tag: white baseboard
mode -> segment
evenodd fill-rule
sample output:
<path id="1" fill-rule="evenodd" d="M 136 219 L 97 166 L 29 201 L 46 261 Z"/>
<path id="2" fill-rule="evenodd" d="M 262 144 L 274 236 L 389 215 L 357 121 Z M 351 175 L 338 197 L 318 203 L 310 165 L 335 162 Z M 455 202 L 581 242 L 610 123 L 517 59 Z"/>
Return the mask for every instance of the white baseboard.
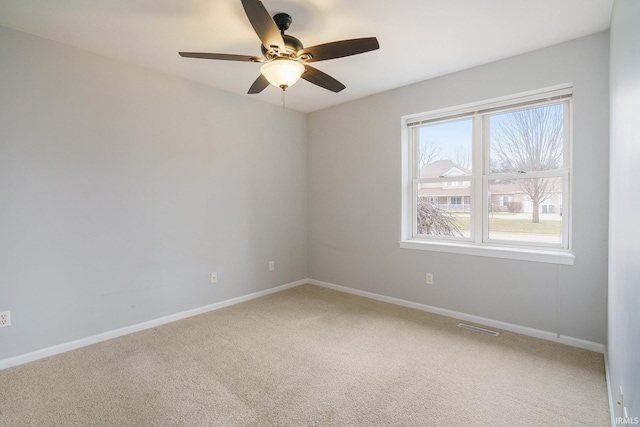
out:
<path id="1" fill-rule="evenodd" d="M 615 409 L 613 396 L 612 389 L 611 379 L 609 367 L 608 356 L 608 352 L 605 346 L 604 357 L 605 373 L 607 388 L 608 400 L 611 419 L 611 426 L 616 427 L 615 416 Z"/>
<path id="2" fill-rule="evenodd" d="M 23 364 L 93 344 L 162 325 L 193 316 L 216 310 L 305 284 L 311 284 L 380 301 L 454 318 L 478 324 L 560 343 L 605 354 L 605 345 L 553 333 L 467 314 L 409 301 L 359 290 L 312 279 L 307 279 L 293 282 L 262 291 L 246 295 L 148 321 L 42 349 L 5 359 L 0 360 L 0 370 Z"/>
<path id="3" fill-rule="evenodd" d="M 526 327 L 495 320 L 436 307 L 391 297 L 320 281 L 312 279 L 308 279 L 307 283 L 376 300 L 445 316 L 474 323 L 481 325 L 500 329 L 533 337 L 564 344 L 600 353 L 605 353 L 605 345 L 597 343 L 563 335 L 559 335 L 555 333 Z"/>
<path id="4" fill-rule="evenodd" d="M 278 292 L 304 284 L 309 283 L 309 280 L 301 280 L 265 290 L 193 309 L 110 331 L 65 343 L 38 350 L 28 353 L 0 360 L 0 370 L 34 361 L 83 347 L 125 335 L 155 327 L 179 320 L 219 309 Z"/>

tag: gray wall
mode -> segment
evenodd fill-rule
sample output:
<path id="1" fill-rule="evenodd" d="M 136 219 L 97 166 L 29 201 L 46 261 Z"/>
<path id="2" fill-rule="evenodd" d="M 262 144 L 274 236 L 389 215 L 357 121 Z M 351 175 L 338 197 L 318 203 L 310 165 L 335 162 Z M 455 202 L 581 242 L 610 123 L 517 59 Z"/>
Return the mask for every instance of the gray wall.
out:
<path id="1" fill-rule="evenodd" d="M 309 276 L 314 279 L 420 303 L 596 342 L 604 344 L 606 334 L 608 189 L 608 33 L 601 33 L 556 46 L 419 83 L 311 114 L 308 119 L 308 184 Z M 401 217 L 401 116 L 469 103 L 561 84 L 574 82 L 574 117 L 573 245 L 576 258 L 574 266 L 567 266 L 414 250 L 399 248 Z M 425 271 L 434 273 L 435 286 L 424 285 Z"/>
<path id="2" fill-rule="evenodd" d="M 0 329 L 0 359 L 6 358 L 284 284 L 307 277 L 306 252 L 306 116 L 193 83 L 160 74 L 0 27 L 0 311 L 11 310 L 13 326 Z M 219 283 L 213 286 L 208 280 L 211 270 L 219 273 Z M 276 271 L 268 272 L 268 261 L 275 261 Z M 287 132 L 273 132 L 287 122 Z"/>
<path id="3" fill-rule="evenodd" d="M 640 4 L 637 0 L 615 0 L 611 23 L 611 63 L 610 84 L 611 106 L 611 140 L 610 218 L 609 281 L 609 316 L 607 348 L 614 402 L 619 400 L 619 391 L 621 385 L 624 392 L 624 402 L 630 417 L 640 417 L 640 239 L 640 224 L 638 220 L 640 211 L 640 188 L 637 175 L 640 162 Z M 621 407 L 616 405 L 616 417 L 622 416 Z"/>
<path id="4" fill-rule="evenodd" d="M 12 311 L 13 326 L 0 329 L 0 359 L 78 339 L 309 277 L 336 284 L 601 343 L 605 342 L 606 322 L 608 155 L 608 36 L 607 32 L 391 91 L 306 116 L 165 75 L 160 74 L 0 27 L 0 84 L 2 88 L 0 116 L 0 310 Z M 574 239 L 575 266 L 567 266 L 399 249 L 401 197 L 400 116 L 517 93 L 569 82 L 574 82 Z M 427 287 L 424 283 L 424 272 L 434 272 L 436 285 Z M 218 286 L 208 283 L 211 270 L 220 273 Z M 287 133 L 270 131 L 287 122 Z M 266 264 L 274 259 L 277 270 L 269 272 Z"/>

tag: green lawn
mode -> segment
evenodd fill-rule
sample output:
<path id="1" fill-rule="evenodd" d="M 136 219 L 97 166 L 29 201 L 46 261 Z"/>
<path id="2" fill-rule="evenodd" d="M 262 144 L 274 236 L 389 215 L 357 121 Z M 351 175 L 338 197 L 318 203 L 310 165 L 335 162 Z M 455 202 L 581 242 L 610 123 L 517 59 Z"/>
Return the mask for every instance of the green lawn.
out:
<path id="1" fill-rule="evenodd" d="M 509 217 L 508 214 L 496 214 L 489 218 L 490 223 L 489 225 L 490 231 L 499 232 L 537 234 L 543 234 L 558 235 L 562 234 L 562 221 L 556 220 L 542 220 L 538 223 L 532 223 L 530 219 L 514 218 Z M 458 213 L 452 214 L 461 230 L 470 230 L 470 218 L 468 213 Z"/>

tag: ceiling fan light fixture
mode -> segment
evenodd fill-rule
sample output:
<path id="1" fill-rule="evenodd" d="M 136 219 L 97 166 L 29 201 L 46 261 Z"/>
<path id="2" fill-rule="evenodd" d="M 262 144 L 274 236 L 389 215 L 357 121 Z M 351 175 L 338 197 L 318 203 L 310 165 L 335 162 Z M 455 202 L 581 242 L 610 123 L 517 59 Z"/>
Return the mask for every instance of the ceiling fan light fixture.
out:
<path id="1" fill-rule="evenodd" d="M 371 37 L 342 40 L 306 47 L 297 38 L 285 33 L 292 21 L 291 16 L 285 13 L 279 13 L 271 17 L 261 0 L 240 0 L 249 21 L 261 42 L 260 46 L 264 59 L 255 56 L 235 54 L 191 52 L 178 52 L 181 57 L 245 62 L 262 63 L 261 73 L 252 84 L 247 93 L 252 94 L 259 94 L 270 84 L 283 89 L 282 95 L 284 100 L 284 89 L 294 84 L 301 78 L 324 89 L 337 93 L 343 90 L 346 86 L 331 76 L 305 63 L 322 61 L 356 55 L 375 50 L 380 47 L 376 37 Z"/>
<path id="2" fill-rule="evenodd" d="M 300 78 L 305 69 L 304 65 L 296 61 L 288 59 L 282 58 L 263 64 L 260 70 L 261 74 L 273 85 L 284 89 L 291 86 L 297 82 Z"/>

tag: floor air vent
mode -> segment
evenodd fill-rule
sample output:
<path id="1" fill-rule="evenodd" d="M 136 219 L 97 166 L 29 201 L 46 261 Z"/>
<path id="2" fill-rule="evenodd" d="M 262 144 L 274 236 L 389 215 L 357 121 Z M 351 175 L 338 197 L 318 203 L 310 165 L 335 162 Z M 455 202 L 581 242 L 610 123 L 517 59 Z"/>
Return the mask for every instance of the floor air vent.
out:
<path id="1" fill-rule="evenodd" d="M 465 324 L 460 322 L 457 326 L 461 328 L 481 333 L 493 336 L 498 336 L 499 334 L 498 332 L 471 325 Z"/>

